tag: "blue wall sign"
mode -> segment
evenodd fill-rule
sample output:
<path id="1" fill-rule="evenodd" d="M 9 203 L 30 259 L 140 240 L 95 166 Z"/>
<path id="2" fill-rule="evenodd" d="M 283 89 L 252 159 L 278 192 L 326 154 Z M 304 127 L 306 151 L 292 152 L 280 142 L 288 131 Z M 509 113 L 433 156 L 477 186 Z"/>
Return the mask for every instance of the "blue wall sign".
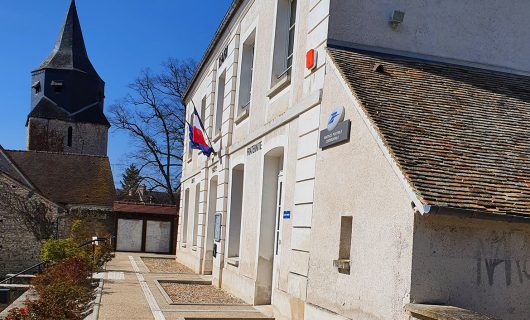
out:
<path id="1" fill-rule="evenodd" d="M 283 214 L 283 218 L 286 219 L 290 219 L 291 215 L 291 211 L 284 211 Z"/>

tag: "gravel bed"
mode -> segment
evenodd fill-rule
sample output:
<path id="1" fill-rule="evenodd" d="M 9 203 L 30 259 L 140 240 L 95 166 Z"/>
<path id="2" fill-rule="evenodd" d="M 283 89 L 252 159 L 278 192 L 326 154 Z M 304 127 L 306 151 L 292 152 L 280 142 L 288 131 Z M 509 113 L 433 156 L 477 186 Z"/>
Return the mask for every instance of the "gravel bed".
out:
<path id="1" fill-rule="evenodd" d="M 201 284 L 166 283 L 159 283 L 166 292 L 174 303 L 179 304 L 213 304 L 236 305 L 245 305 L 245 302 L 232 296 L 224 291 L 211 285 Z"/>
<path id="2" fill-rule="evenodd" d="M 191 269 L 179 263 L 175 259 L 165 258 L 154 258 L 142 257 L 141 259 L 151 272 L 158 273 L 172 273 L 191 274 L 195 273 Z"/>

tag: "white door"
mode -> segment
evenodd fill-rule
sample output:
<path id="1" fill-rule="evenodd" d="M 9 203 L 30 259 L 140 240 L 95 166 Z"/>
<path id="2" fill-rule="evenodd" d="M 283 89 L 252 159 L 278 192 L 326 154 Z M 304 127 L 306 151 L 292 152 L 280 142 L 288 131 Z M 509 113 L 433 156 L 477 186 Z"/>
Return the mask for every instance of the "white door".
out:
<path id="1" fill-rule="evenodd" d="M 273 270 L 273 288 L 279 288 L 278 278 L 279 280 L 279 270 L 281 250 L 282 240 L 282 231 L 281 233 L 283 222 L 283 200 L 284 182 L 283 171 L 280 171 L 278 178 L 277 200 L 276 203 L 276 212 L 275 235 L 274 255 Z"/>
<path id="2" fill-rule="evenodd" d="M 117 234 L 116 251 L 123 251 L 140 252 L 142 249 L 142 240 L 143 222 L 142 220 L 122 219 L 118 219 L 118 227 Z"/>
<path id="3" fill-rule="evenodd" d="M 146 226 L 146 238 L 145 251 L 155 253 L 169 253 L 170 249 L 170 244 L 171 240 L 170 236 L 171 230 L 171 222 L 167 221 L 149 221 L 148 219 Z"/>

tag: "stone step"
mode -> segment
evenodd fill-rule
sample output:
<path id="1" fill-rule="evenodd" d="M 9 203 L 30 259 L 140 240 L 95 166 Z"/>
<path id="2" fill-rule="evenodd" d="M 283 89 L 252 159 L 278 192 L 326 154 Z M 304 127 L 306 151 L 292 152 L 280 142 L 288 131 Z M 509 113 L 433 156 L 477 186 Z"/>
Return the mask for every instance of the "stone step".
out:
<path id="1" fill-rule="evenodd" d="M 31 285 L 27 284 L 0 284 L 0 288 L 13 289 L 24 289 L 31 288 Z"/>
<path id="2" fill-rule="evenodd" d="M 204 305 L 200 306 L 195 306 L 189 305 L 185 306 L 181 305 L 179 310 L 174 309 L 175 305 L 172 305 L 172 310 L 163 310 L 163 312 L 173 315 L 176 315 L 178 319 L 187 320 L 217 319 L 228 319 L 232 320 L 243 319 L 272 320 L 276 319 L 274 317 L 268 316 L 251 307 L 237 306 L 221 306 L 208 306 Z"/>
<path id="3" fill-rule="evenodd" d="M 29 284 L 34 277 L 35 279 L 35 276 L 33 275 L 22 274 L 24 275 L 19 275 L 9 281 L 9 283 L 14 284 Z M 5 277 L 8 278 L 9 278 L 15 275 L 16 274 L 9 274 Z"/>
<path id="4" fill-rule="evenodd" d="M 17 278 L 34 278 L 35 276 L 36 275 L 24 274 L 20 274 L 22 275 L 18 275 Z M 14 274 L 7 274 L 6 278 L 12 277 L 16 275 Z"/>

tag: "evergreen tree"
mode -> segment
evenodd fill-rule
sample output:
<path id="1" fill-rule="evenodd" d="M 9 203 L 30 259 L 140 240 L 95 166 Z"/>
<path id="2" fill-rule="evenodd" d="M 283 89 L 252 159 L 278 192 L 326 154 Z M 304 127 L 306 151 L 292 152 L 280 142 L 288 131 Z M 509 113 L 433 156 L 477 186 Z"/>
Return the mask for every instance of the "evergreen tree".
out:
<path id="1" fill-rule="evenodd" d="M 128 195 L 131 191 L 134 192 L 137 190 L 140 185 L 141 180 L 140 171 L 134 164 L 132 164 L 127 168 L 126 168 L 122 176 L 121 187 L 123 194 Z"/>

